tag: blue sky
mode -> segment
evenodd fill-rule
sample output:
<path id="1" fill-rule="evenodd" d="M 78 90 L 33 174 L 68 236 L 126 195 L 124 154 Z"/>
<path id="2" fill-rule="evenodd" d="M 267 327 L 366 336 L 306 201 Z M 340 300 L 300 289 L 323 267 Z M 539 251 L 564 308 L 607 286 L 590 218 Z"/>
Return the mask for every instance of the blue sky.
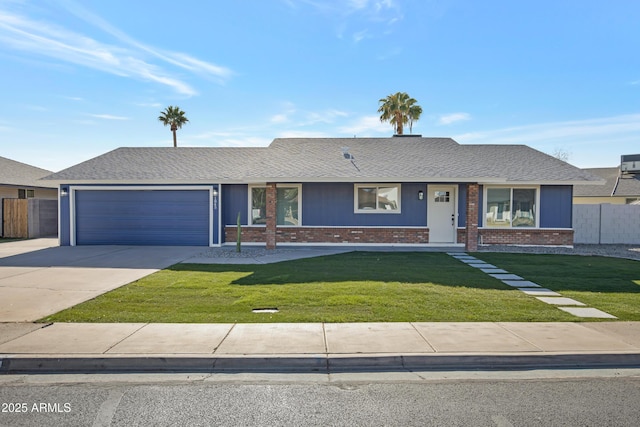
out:
<path id="1" fill-rule="evenodd" d="M 191 121 L 177 133 L 179 146 L 267 146 L 275 137 L 383 137 L 392 135 L 392 126 L 379 122 L 378 100 L 397 91 L 408 92 L 423 108 L 423 114 L 412 130 L 425 136 L 449 136 L 464 144 L 525 144 L 552 155 L 558 149 L 569 153 L 569 162 L 580 167 L 616 166 L 622 154 L 640 154 L 640 2 L 633 0 L 537 0 L 250 0 L 222 2 L 146 0 L 0 0 L 0 132 L 1 156 L 57 171 L 121 146 L 172 146 L 171 132 L 156 119 L 165 106 L 178 105 Z"/>

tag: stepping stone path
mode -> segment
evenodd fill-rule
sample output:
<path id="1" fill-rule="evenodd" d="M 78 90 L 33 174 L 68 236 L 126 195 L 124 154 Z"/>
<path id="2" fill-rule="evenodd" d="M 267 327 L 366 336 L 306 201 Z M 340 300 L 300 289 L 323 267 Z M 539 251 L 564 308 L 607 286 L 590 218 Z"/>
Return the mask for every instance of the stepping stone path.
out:
<path id="1" fill-rule="evenodd" d="M 562 295 L 554 291 L 544 288 L 533 282 L 526 280 L 521 277 L 494 266 L 465 253 L 459 252 L 447 252 L 450 256 L 495 278 L 500 280 L 507 285 L 516 288 L 526 294 L 533 296 L 540 301 L 549 304 L 555 305 L 561 310 L 581 318 L 608 318 L 615 319 L 616 317 L 597 309 L 588 307 L 583 303 L 570 298 L 562 297 Z"/>

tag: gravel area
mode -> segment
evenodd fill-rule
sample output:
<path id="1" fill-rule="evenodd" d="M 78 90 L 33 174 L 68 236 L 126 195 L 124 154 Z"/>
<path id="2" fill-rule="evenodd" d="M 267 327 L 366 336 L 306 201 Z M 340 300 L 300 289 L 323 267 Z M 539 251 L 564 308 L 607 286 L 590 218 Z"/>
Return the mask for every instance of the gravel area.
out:
<path id="1" fill-rule="evenodd" d="M 548 254 L 561 254 L 591 256 L 602 256 L 631 259 L 640 261 L 640 245 L 629 245 L 613 244 L 607 245 L 577 244 L 573 248 L 559 247 L 519 246 L 504 246 L 498 245 L 482 246 L 477 250 L 480 252 L 498 252 L 521 253 Z"/>
<path id="2" fill-rule="evenodd" d="M 522 246 L 504 246 L 498 245 L 482 246 L 477 250 L 480 252 L 499 252 L 522 253 L 545 254 L 559 254 L 593 256 L 604 256 L 631 259 L 640 261 L 640 245 L 596 245 L 576 244 L 574 248 L 558 247 Z M 243 247 L 241 252 L 237 252 L 235 246 L 227 246 L 219 248 L 210 248 L 195 256 L 199 258 L 221 258 L 225 259 L 242 258 L 259 258 L 271 255 L 294 253 L 300 249 L 291 247 L 268 250 L 264 247 Z M 367 251 L 367 247 L 358 247 L 357 250 Z M 319 254 L 323 254 L 321 248 L 318 248 Z M 410 249 L 403 247 L 401 250 L 405 251 Z M 389 248 L 389 252 L 397 249 Z M 380 251 L 380 246 L 374 249 Z M 423 248 L 415 248 L 420 251 Z"/>
<path id="3" fill-rule="evenodd" d="M 226 247 L 214 248 L 210 248 L 203 252 L 194 256 L 193 258 L 225 258 L 229 259 L 234 258 L 257 258 L 269 255 L 273 255 L 287 253 L 295 252 L 296 248 L 279 248 L 267 250 L 265 247 L 242 247 L 241 252 L 237 252 L 235 246 L 224 246 Z"/>

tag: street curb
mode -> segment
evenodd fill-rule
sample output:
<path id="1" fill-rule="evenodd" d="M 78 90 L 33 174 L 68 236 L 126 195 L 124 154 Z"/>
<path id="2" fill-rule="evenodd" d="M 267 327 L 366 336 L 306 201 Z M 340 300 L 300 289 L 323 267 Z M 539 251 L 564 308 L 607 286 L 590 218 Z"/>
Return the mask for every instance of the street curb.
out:
<path id="1" fill-rule="evenodd" d="M 636 368 L 640 368 L 640 354 L 619 353 L 564 354 L 518 355 L 475 354 L 471 355 L 402 355 L 368 356 L 318 355 L 294 357 L 287 356 L 191 357 L 118 356 L 110 357 L 42 357 L 14 356 L 0 358 L 0 375 L 23 374 L 157 373 L 180 372 L 215 373 L 234 372 L 294 372 L 331 373 L 381 371 L 508 370 L 559 369 Z"/>

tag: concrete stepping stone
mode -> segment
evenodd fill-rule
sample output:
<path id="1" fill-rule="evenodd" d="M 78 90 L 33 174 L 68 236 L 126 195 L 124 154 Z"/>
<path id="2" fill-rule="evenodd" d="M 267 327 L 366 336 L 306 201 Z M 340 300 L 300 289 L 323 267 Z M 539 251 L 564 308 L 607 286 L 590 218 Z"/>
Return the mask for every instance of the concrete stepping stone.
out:
<path id="1" fill-rule="evenodd" d="M 540 288 L 541 286 L 535 283 L 530 281 L 520 280 L 502 280 L 502 282 L 510 286 L 518 288 Z"/>
<path id="2" fill-rule="evenodd" d="M 490 276 L 503 281 L 508 280 L 510 281 L 523 280 L 523 278 L 517 275 L 513 274 L 489 274 Z"/>
<path id="3" fill-rule="evenodd" d="M 480 268 L 495 269 L 499 268 L 494 265 L 482 262 L 478 262 L 476 263 L 468 263 L 468 265 L 475 268 Z"/>
<path id="4" fill-rule="evenodd" d="M 493 268 L 489 267 L 490 268 L 480 268 L 481 271 L 488 274 L 506 274 L 509 273 L 505 270 L 497 268 Z"/>
<path id="5" fill-rule="evenodd" d="M 467 253 L 463 252 L 447 252 L 446 254 L 454 257 L 465 256 L 470 256 Z"/>
<path id="6" fill-rule="evenodd" d="M 572 307 L 559 307 L 560 310 L 567 312 L 575 316 L 583 318 L 603 318 L 616 319 L 617 317 L 610 314 L 594 308 Z"/>
<path id="7" fill-rule="evenodd" d="M 554 291 L 545 288 L 539 287 L 541 288 L 525 288 L 519 289 L 523 292 L 528 295 L 541 296 L 554 296 L 558 297 L 562 295 Z"/>
<path id="8" fill-rule="evenodd" d="M 539 300 L 545 303 L 553 305 L 566 306 L 585 306 L 586 304 L 580 302 L 570 298 L 562 297 L 535 297 Z"/>

